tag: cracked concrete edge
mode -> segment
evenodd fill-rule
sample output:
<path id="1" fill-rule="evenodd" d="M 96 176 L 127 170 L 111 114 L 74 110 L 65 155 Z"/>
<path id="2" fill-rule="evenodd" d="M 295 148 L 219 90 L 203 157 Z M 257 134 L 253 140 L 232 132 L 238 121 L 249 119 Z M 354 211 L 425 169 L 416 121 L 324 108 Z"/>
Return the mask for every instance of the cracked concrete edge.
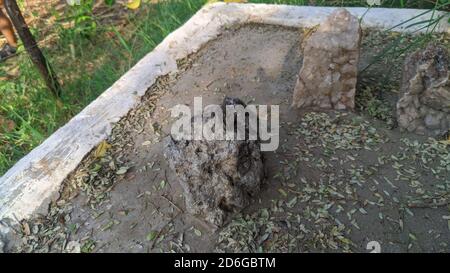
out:
<path id="1" fill-rule="evenodd" d="M 219 36 L 224 27 L 240 24 L 251 23 L 271 24 L 292 27 L 311 27 L 318 24 L 336 8 L 328 7 L 313 7 L 257 4 L 233 4 L 215 3 L 204 7 L 181 27 L 169 35 L 151 52 L 144 57 L 131 69 L 94 101 L 46 140 L 18 162 L 0 179 L 0 219 L 7 218 L 17 221 L 28 218 L 36 212 L 46 212 L 50 201 L 57 197 L 61 184 L 68 175 L 73 172 L 86 155 L 111 133 L 113 124 L 117 122 L 139 103 L 141 98 L 158 77 L 178 71 L 176 61 L 198 51 L 203 45 Z M 408 28 L 404 25 L 396 26 L 401 22 L 422 14 L 407 24 L 430 19 L 431 13 L 424 14 L 425 10 L 375 8 L 368 10 L 364 8 L 347 8 L 351 13 L 359 17 L 363 16 L 362 28 L 391 29 L 402 32 L 422 32 L 417 25 Z M 444 18 L 434 31 L 450 33 L 447 18 Z"/>

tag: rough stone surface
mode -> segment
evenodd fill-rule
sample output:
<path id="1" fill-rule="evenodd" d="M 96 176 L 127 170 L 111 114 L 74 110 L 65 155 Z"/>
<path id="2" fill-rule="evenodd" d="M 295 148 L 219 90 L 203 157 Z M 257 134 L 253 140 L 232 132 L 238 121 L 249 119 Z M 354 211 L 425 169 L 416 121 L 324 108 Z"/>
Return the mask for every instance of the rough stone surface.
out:
<path id="1" fill-rule="evenodd" d="M 204 7 L 179 29 L 170 34 L 151 52 L 147 55 L 134 67 L 86 108 L 21 160 L 4 175 L 0 179 L 0 214 L 0 218 L 28 219 L 41 208 L 48 207 L 52 197 L 59 192 L 61 184 L 67 177 L 92 150 L 110 134 L 112 125 L 126 115 L 133 108 L 141 102 L 141 98 L 158 77 L 177 71 L 177 61 L 182 59 L 197 51 L 210 41 L 220 36 L 223 30 L 235 25 L 252 24 L 267 24 L 299 28 L 308 28 L 318 24 L 335 8 L 331 7 L 323 7 L 253 4 L 230 4 L 217 2 Z M 416 23 L 446 15 L 445 11 L 429 12 L 425 14 L 423 10 L 378 8 L 367 10 L 367 8 L 347 8 L 357 17 L 365 16 L 361 26 L 367 29 L 392 29 L 401 32 L 426 32 L 422 25 Z M 450 33 L 448 19 L 444 16 L 435 29 L 435 33 Z M 407 29 L 401 22 L 414 18 Z M 67 145 L 67 143 L 75 143 L 78 145 Z"/>
<path id="2" fill-rule="evenodd" d="M 359 51 L 361 35 L 361 29 L 357 18 L 349 13 L 346 9 L 338 9 L 331 14 L 317 29 L 313 34 L 304 41 L 304 58 L 303 63 L 294 92 L 293 101 L 293 106 L 298 107 L 317 107 L 327 109 L 353 109 L 355 105 L 354 101 L 357 78 L 357 66 L 359 59 Z"/>
<path id="3" fill-rule="evenodd" d="M 424 50 L 420 50 L 412 54 L 406 58 L 403 70 L 403 76 L 401 88 L 401 96 L 397 104 L 397 118 L 400 128 L 412 132 L 434 136 L 440 136 L 446 134 L 450 128 L 450 93 L 449 70 L 449 61 L 447 49 L 434 44 L 429 44 Z"/>
<path id="4" fill-rule="evenodd" d="M 175 172 L 185 192 L 186 207 L 189 213 L 196 215 L 218 227 L 222 226 L 230 213 L 239 211 L 249 204 L 251 198 L 259 192 L 264 178 L 264 170 L 259 141 L 243 140 L 215 140 L 211 141 L 203 140 L 175 140 L 171 135 L 165 139 L 165 146 L 164 155 L 168 161 L 171 169 Z M 226 98 L 222 106 L 237 102 L 241 104 L 241 100 Z M 209 119 L 203 118 L 204 123 Z"/>

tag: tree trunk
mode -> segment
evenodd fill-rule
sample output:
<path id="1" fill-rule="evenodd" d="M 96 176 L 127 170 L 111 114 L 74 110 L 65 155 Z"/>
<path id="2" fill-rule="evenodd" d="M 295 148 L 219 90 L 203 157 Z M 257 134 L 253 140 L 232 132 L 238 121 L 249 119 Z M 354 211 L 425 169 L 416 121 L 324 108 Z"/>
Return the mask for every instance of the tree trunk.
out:
<path id="1" fill-rule="evenodd" d="M 57 79 L 56 75 L 50 65 L 46 60 L 43 54 L 39 48 L 24 19 L 24 18 L 17 4 L 16 0 L 4 0 L 4 5 L 9 16 L 19 36 L 23 43 L 25 48 L 29 54 L 33 62 L 38 69 L 46 83 L 46 84 L 56 97 L 59 97 L 61 93 L 61 87 Z"/>

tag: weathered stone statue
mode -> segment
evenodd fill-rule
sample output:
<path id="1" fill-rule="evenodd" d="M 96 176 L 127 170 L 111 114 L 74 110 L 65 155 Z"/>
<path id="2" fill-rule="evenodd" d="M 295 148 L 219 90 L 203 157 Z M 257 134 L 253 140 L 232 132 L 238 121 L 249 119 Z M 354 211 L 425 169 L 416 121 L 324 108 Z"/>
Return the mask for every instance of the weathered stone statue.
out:
<path id="1" fill-rule="evenodd" d="M 260 190 L 264 177 L 264 171 L 259 141 L 253 140 L 175 140 L 171 135 L 165 139 L 165 149 L 164 154 L 171 168 L 176 174 L 185 192 L 186 205 L 188 212 L 201 217 L 218 227 L 223 225 L 228 214 L 241 210 L 250 203 L 251 197 L 256 195 Z M 227 104 L 242 104 L 241 100 L 226 98 L 222 106 L 223 110 Z M 207 123 L 208 118 L 204 118 L 202 122 Z"/>
<path id="2" fill-rule="evenodd" d="M 360 52 L 359 53 L 361 34 L 360 25 L 358 19 L 352 15 L 345 9 L 338 9 L 331 14 L 304 43 L 304 56 L 303 63 L 294 92 L 293 99 L 293 106 L 298 108 L 303 107 L 315 107 L 327 109 L 352 109 L 356 106 L 354 101 L 357 78 L 357 68 Z"/>
<path id="3" fill-rule="evenodd" d="M 450 93 L 449 70 L 449 59 L 447 50 L 443 47 L 433 44 L 429 44 L 424 50 L 420 50 L 407 57 L 404 64 L 400 98 L 397 104 L 397 118 L 400 128 L 412 132 L 434 136 L 441 136 L 448 132 L 450 128 Z"/>

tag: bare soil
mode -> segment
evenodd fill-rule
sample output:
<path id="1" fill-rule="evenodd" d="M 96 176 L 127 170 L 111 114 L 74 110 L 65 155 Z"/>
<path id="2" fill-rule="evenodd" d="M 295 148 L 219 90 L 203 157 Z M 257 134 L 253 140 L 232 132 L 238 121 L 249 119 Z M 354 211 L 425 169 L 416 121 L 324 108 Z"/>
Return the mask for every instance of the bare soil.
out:
<path id="1" fill-rule="evenodd" d="M 111 252 L 207 252 L 212 251 L 243 252 L 369 252 L 366 245 L 372 241 L 379 242 L 382 252 L 449 252 L 450 234 L 450 146 L 447 142 L 401 132 L 392 120 L 393 106 L 396 100 L 400 73 L 395 69 L 386 77 L 387 67 L 382 62 L 361 73 L 357 92 L 361 94 L 369 88 L 369 99 L 383 102 L 382 115 L 367 114 L 372 104 L 367 104 L 367 96 L 358 95 L 358 112 L 295 110 L 290 107 L 292 93 L 302 61 L 300 46 L 303 30 L 261 25 L 248 25 L 237 28 L 229 29 L 194 55 L 180 62 L 181 73 L 160 78 L 143 99 L 142 104 L 116 125 L 112 136 L 87 158 L 66 182 L 60 198 L 50 207 L 49 214 L 21 224 L 16 239 L 10 242 L 9 251 L 39 252 L 56 251 Z M 280 146 L 277 152 L 265 152 L 266 183 L 259 197 L 241 213 L 233 216 L 225 227 L 216 230 L 201 220 L 185 212 L 184 197 L 176 176 L 169 168 L 162 154 L 162 140 L 171 130 L 170 108 L 178 104 L 193 105 L 193 97 L 202 97 L 204 105 L 221 103 L 225 96 L 237 97 L 248 103 L 280 106 Z M 365 34 L 362 52 L 361 69 L 381 50 L 373 42 L 384 43 L 391 38 L 379 39 L 383 35 L 374 31 Z M 402 58 L 388 60 L 397 67 L 401 67 Z"/>

